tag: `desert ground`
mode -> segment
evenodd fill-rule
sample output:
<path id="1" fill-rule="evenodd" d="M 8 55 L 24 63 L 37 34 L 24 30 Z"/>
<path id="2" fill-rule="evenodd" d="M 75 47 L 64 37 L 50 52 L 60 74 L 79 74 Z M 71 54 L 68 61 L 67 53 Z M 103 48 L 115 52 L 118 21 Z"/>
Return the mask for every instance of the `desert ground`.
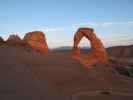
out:
<path id="1" fill-rule="evenodd" d="M 76 60 L 72 59 L 70 56 L 70 50 L 66 51 L 65 50 L 59 51 L 58 50 L 52 51 L 47 54 L 42 54 L 35 51 L 30 48 L 8 45 L 4 43 L 3 43 L 1 44 L 0 45 L 0 100 L 116 100 L 114 99 L 121 100 L 133 100 L 133 78 L 129 76 L 128 76 L 118 73 L 113 66 L 117 66 L 117 64 L 113 61 L 106 65 L 104 65 L 100 64 L 95 66 L 90 70 L 87 69 L 81 64 Z M 118 59 L 117 63 L 118 62 L 122 63 L 127 60 L 128 63 L 126 63 L 122 66 L 126 66 L 126 64 L 131 64 L 128 66 L 132 66 L 133 62 L 132 61 L 133 58 L 132 53 L 132 46 L 129 47 L 125 47 L 109 48 L 108 52 L 116 59 Z M 122 61 L 123 60 L 119 58 L 127 59 Z M 127 49 L 120 49 L 122 48 L 129 48 Z"/>

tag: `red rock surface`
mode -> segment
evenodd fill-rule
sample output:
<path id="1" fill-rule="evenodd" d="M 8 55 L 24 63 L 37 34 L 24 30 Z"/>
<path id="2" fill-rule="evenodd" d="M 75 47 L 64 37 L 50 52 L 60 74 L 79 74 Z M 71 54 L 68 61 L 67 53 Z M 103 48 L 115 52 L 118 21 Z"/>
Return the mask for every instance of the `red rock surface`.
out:
<path id="1" fill-rule="evenodd" d="M 75 53 L 72 54 L 76 56 L 74 57 L 78 56 L 77 57 L 82 64 L 83 64 L 88 68 L 92 67 L 94 64 L 99 63 L 107 63 L 108 61 L 108 55 L 105 48 L 104 47 L 101 41 L 95 34 L 93 29 L 91 28 L 79 28 L 77 32 L 75 33 L 74 38 L 74 50 L 72 50 L 76 52 L 76 48 L 78 48 L 78 45 L 83 37 L 85 37 L 90 41 L 91 49 L 89 53 L 90 54 L 84 55 L 80 54 L 82 55 L 80 55 L 81 57 Z"/>
<path id="2" fill-rule="evenodd" d="M 77 60 L 73 59 L 64 51 L 64 53 L 57 52 L 52 54 L 50 53 L 46 55 L 45 56 L 32 50 L 29 52 L 24 48 L 13 46 L 8 45 L 4 48 L 0 46 L 0 100 L 100 100 L 116 100 L 116 96 L 118 100 L 133 100 L 133 79 L 131 78 L 125 77 L 121 75 L 113 70 L 112 64 L 98 64 L 91 69 L 92 70 L 87 70 Z M 105 93 L 108 92 L 107 94 Z M 96 98 L 91 98 L 94 97 Z"/>
<path id="3" fill-rule="evenodd" d="M 3 46 L 0 46 L 0 100 L 100 100 L 115 100 L 117 96 L 117 100 L 133 100 L 133 79 L 130 77 L 125 76 L 118 73 L 113 66 L 114 66 L 114 63 L 116 67 L 116 64 L 112 61 L 107 64 L 96 64 L 92 69 L 88 70 L 85 69 L 82 64 L 80 64 L 78 60 L 72 59 L 65 50 L 61 52 L 50 53 L 46 55 L 45 56 L 39 53 L 38 53 L 31 49 L 30 52 L 25 49 L 27 48 L 22 48 L 19 46 L 15 46 L 7 45 L 3 44 Z M 80 50 L 78 47 L 76 50 L 75 48 L 75 52 L 78 56 Z"/>
<path id="4" fill-rule="evenodd" d="M 80 57 L 80 48 L 76 48 L 72 50 L 72 58 L 76 59 Z"/>
<path id="5" fill-rule="evenodd" d="M 6 41 L 7 44 L 16 45 L 24 45 L 25 44 L 23 40 L 17 35 L 13 35 L 15 34 L 11 35 L 10 35 Z"/>
<path id="6" fill-rule="evenodd" d="M 33 49 L 42 53 L 47 53 L 48 51 L 48 47 L 44 33 L 40 31 L 34 31 L 32 32 L 26 33 L 26 35 L 24 37 L 24 41 L 26 41 Z"/>

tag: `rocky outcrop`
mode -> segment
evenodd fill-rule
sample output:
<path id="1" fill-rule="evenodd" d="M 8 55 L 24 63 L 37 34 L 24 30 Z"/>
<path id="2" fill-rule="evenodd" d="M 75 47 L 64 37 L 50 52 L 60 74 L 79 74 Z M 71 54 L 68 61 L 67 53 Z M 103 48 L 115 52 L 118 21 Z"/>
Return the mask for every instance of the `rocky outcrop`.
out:
<path id="1" fill-rule="evenodd" d="M 17 35 L 10 35 L 6 41 L 7 44 L 20 46 L 25 45 L 27 44 Z"/>
<path id="2" fill-rule="evenodd" d="M 3 43 L 4 41 L 2 37 L 0 37 L 0 43 Z"/>
<path id="3" fill-rule="evenodd" d="M 110 55 L 110 56 L 118 58 L 132 58 L 133 56 L 133 45 L 130 45 L 126 46 L 119 46 L 109 47 L 107 50 Z"/>
<path id="4" fill-rule="evenodd" d="M 75 33 L 74 38 L 74 45 L 73 49 L 72 56 L 74 59 L 78 59 L 80 62 L 88 68 L 92 67 L 94 64 L 101 63 L 107 63 L 108 61 L 108 55 L 105 48 L 104 47 L 101 41 L 95 34 L 93 29 L 91 28 L 79 28 L 77 32 Z M 76 53 L 81 51 L 78 50 L 78 45 L 83 37 L 86 37 L 90 42 L 91 48 L 89 54 L 85 55 L 77 53 L 79 54 Z"/>
<path id="5" fill-rule="evenodd" d="M 31 32 L 25 34 L 27 35 L 25 35 L 23 40 L 29 44 L 33 49 L 40 52 L 41 53 L 47 53 L 48 51 L 48 47 L 44 33 L 40 31 L 35 31 Z"/>

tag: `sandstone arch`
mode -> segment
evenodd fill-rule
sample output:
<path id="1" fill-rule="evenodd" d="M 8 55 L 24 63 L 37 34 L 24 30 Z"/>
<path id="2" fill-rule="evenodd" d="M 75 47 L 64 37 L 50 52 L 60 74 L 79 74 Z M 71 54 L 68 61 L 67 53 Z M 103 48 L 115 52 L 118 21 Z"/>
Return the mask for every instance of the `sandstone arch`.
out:
<path id="1" fill-rule="evenodd" d="M 84 67 L 91 68 L 94 64 L 101 63 L 107 63 L 108 61 L 108 55 L 105 48 L 104 47 L 101 41 L 96 35 L 94 32 L 95 31 L 91 28 L 79 28 L 77 32 L 75 33 L 74 37 L 74 41 L 72 55 L 73 58 L 78 60 L 84 65 L 86 66 Z M 78 46 L 80 42 L 83 37 L 86 37 L 90 42 L 91 47 L 90 52 L 86 55 L 80 54 L 80 48 Z"/>

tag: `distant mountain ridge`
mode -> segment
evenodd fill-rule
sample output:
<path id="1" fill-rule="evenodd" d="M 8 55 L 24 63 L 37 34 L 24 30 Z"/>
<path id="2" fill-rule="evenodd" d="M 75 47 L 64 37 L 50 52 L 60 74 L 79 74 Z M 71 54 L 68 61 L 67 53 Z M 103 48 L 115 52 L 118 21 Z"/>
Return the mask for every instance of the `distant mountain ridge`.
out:
<path id="1" fill-rule="evenodd" d="M 117 57 L 133 57 L 133 45 L 129 45 L 125 46 L 115 46 L 106 48 L 108 53 L 112 56 Z M 70 46 L 65 46 L 61 47 L 52 49 L 52 52 L 71 52 L 69 51 L 73 48 Z M 81 47 L 81 51 L 85 53 L 87 53 L 90 48 L 88 47 Z"/>
<path id="2" fill-rule="evenodd" d="M 107 48 L 108 53 L 112 56 L 119 57 L 133 57 L 133 45 L 129 45 L 125 46 L 116 46 Z"/>

